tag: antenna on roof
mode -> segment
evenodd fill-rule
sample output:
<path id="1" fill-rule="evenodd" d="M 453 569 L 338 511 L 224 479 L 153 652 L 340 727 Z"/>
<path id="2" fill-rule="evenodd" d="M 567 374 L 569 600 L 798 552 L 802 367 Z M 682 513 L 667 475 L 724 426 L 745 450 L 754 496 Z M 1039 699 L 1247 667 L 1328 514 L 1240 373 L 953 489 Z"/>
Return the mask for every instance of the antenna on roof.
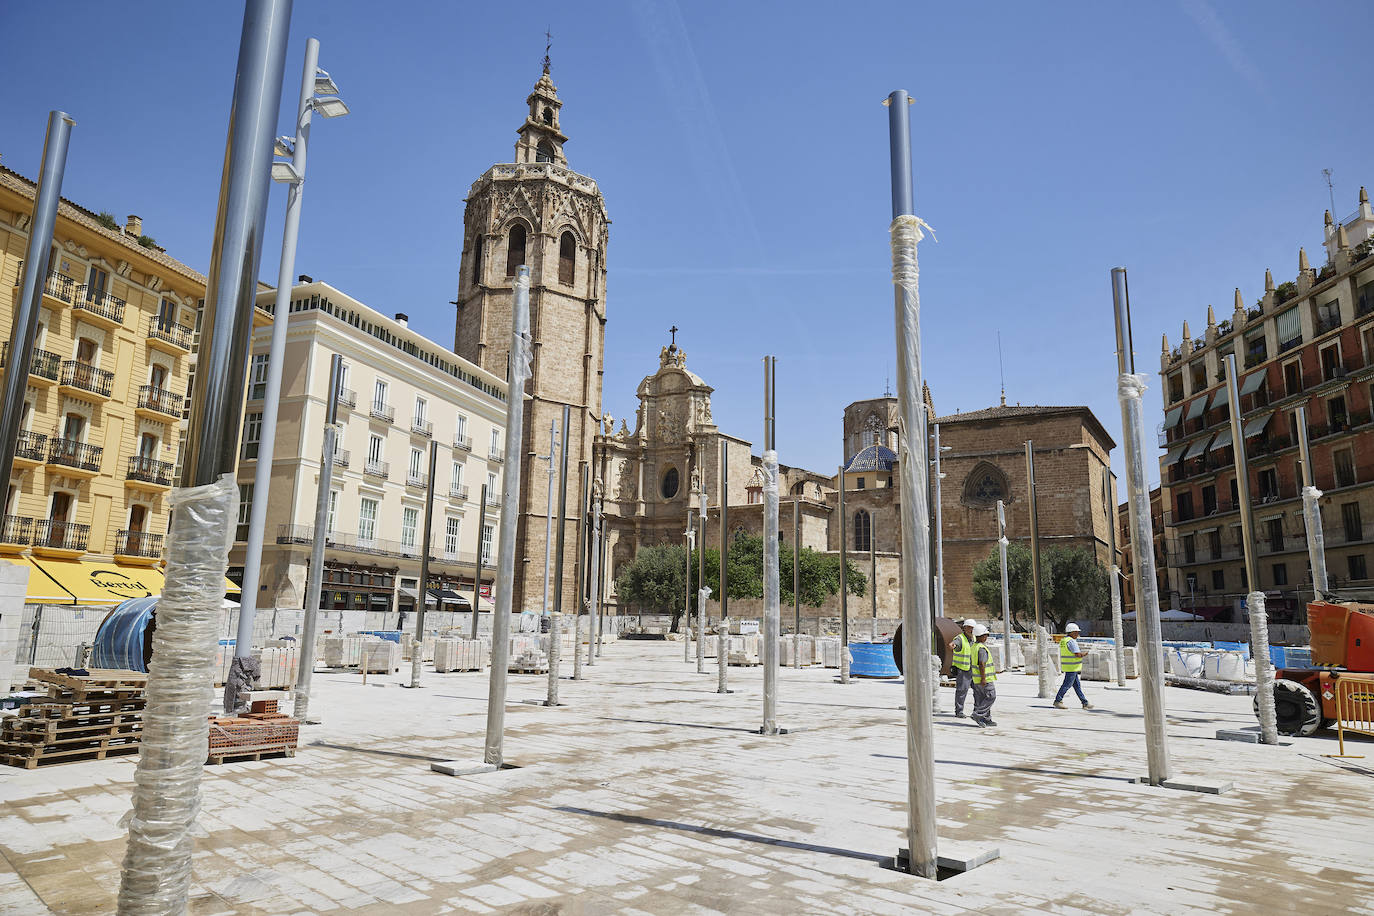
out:
<path id="1" fill-rule="evenodd" d="M 999 364 L 999 373 L 1001 388 L 1001 398 L 1000 402 L 1002 407 L 1006 407 L 1005 388 L 1005 380 L 1003 368 L 1001 340 L 1000 333 L 1000 328 L 997 331 L 997 341 Z"/>
<path id="2" fill-rule="evenodd" d="M 884 397 L 889 398 L 893 396 L 890 386 L 890 375 L 885 377 L 885 384 Z"/>
<path id="3" fill-rule="evenodd" d="M 1332 181 L 1333 171 L 1329 168 L 1323 168 L 1322 174 L 1328 186 L 1329 195 L 1331 206 L 1331 211 L 1334 217 L 1336 210 L 1334 202 L 1334 189 Z"/>

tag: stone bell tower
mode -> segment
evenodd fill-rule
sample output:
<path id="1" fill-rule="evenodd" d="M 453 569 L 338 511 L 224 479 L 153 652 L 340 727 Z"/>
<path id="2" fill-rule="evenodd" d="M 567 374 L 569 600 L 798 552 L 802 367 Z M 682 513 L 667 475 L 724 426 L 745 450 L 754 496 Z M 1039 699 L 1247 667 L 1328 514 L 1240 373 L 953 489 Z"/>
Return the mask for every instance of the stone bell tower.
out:
<path id="1" fill-rule="evenodd" d="M 560 122 L 561 106 L 546 55 L 543 73 L 526 100 L 528 111 L 518 131 L 514 162 L 494 165 L 472 184 L 466 200 L 454 343 L 455 353 L 506 378 L 515 273 L 522 263 L 530 269 L 530 321 L 534 350 L 521 455 L 504 456 L 507 467 L 522 473 L 516 560 L 515 610 L 540 611 L 543 595 L 547 484 L 546 463 L 535 456 L 549 454 L 551 420 L 561 420 L 563 405 L 571 406 L 570 429 L 560 436 L 569 448 L 568 511 L 571 520 L 582 500 L 581 466 L 591 466 L 593 440 L 599 428 L 603 381 L 605 308 L 605 257 L 609 224 L 604 201 L 595 181 L 568 168 Z M 578 528 L 575 520 L 567 521 L 562 608 L 566 614 L 577 610 Z"/>

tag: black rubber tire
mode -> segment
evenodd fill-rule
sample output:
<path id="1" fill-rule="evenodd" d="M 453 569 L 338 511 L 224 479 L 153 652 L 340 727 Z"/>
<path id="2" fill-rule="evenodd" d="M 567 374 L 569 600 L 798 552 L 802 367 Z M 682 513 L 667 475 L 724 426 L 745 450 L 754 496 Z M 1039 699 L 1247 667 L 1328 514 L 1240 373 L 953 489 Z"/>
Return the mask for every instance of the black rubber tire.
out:
<path id="1" fill-rule="evenodd" d="M 899 623 L 893 637 L 892 649 L 895 664 L 900 673 L 904 675 L 903 654 L 902 623 Z"/>
<path id="2" fill-rule="evenodd" d="M 1274 697 L 1277 727 L 1279 733 L 1292 736 L 1312 736 L 1323 726 L 1321 705 L 1310 689 L 1299 682 L 1278 677 L 1274 683 Z M 1254 701 L 1255 712 L 1258 717 L 1258 695 Z"/>

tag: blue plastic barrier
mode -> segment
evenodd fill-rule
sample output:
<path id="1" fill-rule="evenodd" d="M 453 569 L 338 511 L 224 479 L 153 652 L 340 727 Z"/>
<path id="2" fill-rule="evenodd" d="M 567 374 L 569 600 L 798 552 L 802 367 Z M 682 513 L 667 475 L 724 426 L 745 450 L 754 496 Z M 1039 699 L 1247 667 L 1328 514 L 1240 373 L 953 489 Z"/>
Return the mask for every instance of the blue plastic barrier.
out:
<path id="1" fill-rule="evenodd" d="M 1244 653 L 1246 659 L 1251 659 L 1250 647 L 1248 642 L 1241 642 L 1217 640 L 1213 640 L 1212 647 L 1219 650 L 1230 651 L 1239 651 Z"/>
<path id="2" fill-rule="evenodd" d="M 896 666 L 891 643 L 851 643 L 849 647 L 851 654 L 850 674 L 857 677 L 898 678 L 901 674 Z"/>
<path id="3" fill-rule="evenodd" d="M 357 632 L 361 635 L 371 635 L 400 644 L 401 644 L 401 630 L 361 630 Z"/>

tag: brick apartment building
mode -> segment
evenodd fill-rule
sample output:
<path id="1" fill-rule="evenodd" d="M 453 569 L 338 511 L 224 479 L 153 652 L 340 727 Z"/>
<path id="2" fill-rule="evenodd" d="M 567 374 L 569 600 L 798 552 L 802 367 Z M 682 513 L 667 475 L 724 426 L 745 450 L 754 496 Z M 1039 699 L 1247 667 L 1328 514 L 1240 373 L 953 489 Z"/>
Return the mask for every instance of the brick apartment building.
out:
<path id="1" fill-rule="evenodd" d="M 1166 528 L 1164 522 L 1164 506 L 1161 487 L 1157 486 L 1148 493 L 1153 535 L 1156 582 L 1162 608 L 1169 608 L 1168 601 L 1170 597 L 1169 576 L 1165 546 L 1172 537 L 1172 530 Z M 1136 580 L 1133 555 L 1131 550 L 1132 536 L 1130 524 L 1128 503 L 1122 502 L 1118 509 L 1117 523 L 1118 527 L 1117 546 L 1122 577 L 1121 586 L 1123 612 L 1136 611 Z"/>
<path id="2" fill-rule="evenodd" d="M 1225 355 L 1235 353 L 1250 481 L 1259 582 L 1274 622 L 1300 622 L 1312 589 L 1302 512 L 1296 409 L 1305 406 L 1316 488 L 1325 493 L 1321 501 L 1328 573 L 1333 589 L 1370 587 L 1370 560 L 1374 550 L 1374 421 L 1374 215 L 1363 187 L 1355 213 L 1337 223 L 1327 212 L 1325 230 L 1326 265 L 1314 270 L 1301 248 L 1297 278 L 1276 287 L 1267 270 L 1264 295 L 1248 308 L 1237 288 L 1233 316 L 1218 324 L 1210 307 L 1204 337 L 1194 340 L 1185 321 L 1181 345 L 1171 350 L 1165 337 L 1160 369 L 1166 414 L 1160 433 L 1163 522 L 1167 528 L 1168 591 L 1160 603 L 1222 619 L 1234 619 L 1247 592 L 1225 378 Z"/>

